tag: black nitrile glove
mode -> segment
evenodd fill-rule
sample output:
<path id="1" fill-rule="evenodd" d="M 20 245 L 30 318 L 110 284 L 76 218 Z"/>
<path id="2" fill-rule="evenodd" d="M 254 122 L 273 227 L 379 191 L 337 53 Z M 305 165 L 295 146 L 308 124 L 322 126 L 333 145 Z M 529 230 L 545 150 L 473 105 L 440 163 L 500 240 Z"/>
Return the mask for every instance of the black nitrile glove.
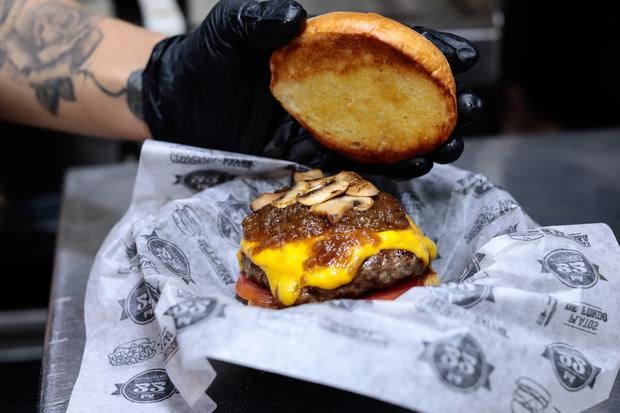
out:
<path id="1" fill-rule="evenodd" d="M 404 178 L 419 176 L 427 173 L 435 162 L 447 163 L 456 160 L 464 150 L 462 138 L 451 138 L 439 148 L 430 154 L 394 164 L 369 164 L 359 163 L 328 150 L 311 137 L 296 121 L 287 114 L 271 94 L 269 88 L 270 79 L 269 60 L 271 53 L 289 42 L 301 32 L 306 19 L 306 11 L 292 0 L 271 0 L 261 3 L 251 0 L 222 0 L 213 9 L 198 29 L 189 34 L 166 39 L 156 45 L 142 76 L 144 118 L 155 138 L 191 145 L 286 159 L 327 170 L 353 169 L 360 172 Z M 471 68 L 478 58 L 477 50 L 470 42 L 457 36 L 416 27 L 415 29 L 430 40 L 446 55 L 455 74 Z M 480 100 L 469 92 L 458 92 L 459 125 L 474 121 L 481 109 Z"/>
<path id="2" fill-rule="evenodd" d="M 307 14 L 299 4 L 291 0 L 272 0 L 260 3 L 252 0 L 224 0 L 217 3 L 199 27 L 191 33 L 165 39 L 156 45 L 142 76 L 144 118 L 154 138 L 191 145 L 259 155 L 285 113 L 281 106 L 272 95 L 269 88 L 270 76 L 269 60 L 272 52 L 288 43 L 302 31 Z"/>

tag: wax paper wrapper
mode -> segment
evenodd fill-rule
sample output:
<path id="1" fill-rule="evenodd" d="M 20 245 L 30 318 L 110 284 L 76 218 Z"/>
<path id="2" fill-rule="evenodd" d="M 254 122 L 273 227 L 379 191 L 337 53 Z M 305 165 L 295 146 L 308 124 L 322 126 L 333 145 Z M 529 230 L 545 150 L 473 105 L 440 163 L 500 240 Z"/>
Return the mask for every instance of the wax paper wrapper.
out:
<path id="1" fill-rule="evenodd" d="M 236 254 L 250 202 L 261 193 L 289 185 L 293 163 L 153 142 L 144 145 L 131 206 L 122 220 L 115 226 L 100 249 L 91 272 L 85 299 L 86 345 L 79 377 L 71 398 L 69 411 L 164 412 L 214 411 L 216 404 L 205 393 L 216 374 L 207 358 L 217 359 L 344 389 L 422 412 L 460 411 L 466 405 L 480 412 L 577 412 L 607 399 L 620 365 L 619 289 L 620 249 L 611 231 L 605 224 L 597 224 L 538 228 L 508 192 L 495 186 L 483 176 L 449 166 L 438 165 L 425 177 L 399 183 L 383 180 L 387 189 L 397 194 L 408 213 L 438 245 L 440 255 L 433 265 L 444 283 L 438 287 L 412 289 L 396 301 L 339 300 L 281 310 L 247 307 L 235 299 L 234 286 L 239 270 Z"/>

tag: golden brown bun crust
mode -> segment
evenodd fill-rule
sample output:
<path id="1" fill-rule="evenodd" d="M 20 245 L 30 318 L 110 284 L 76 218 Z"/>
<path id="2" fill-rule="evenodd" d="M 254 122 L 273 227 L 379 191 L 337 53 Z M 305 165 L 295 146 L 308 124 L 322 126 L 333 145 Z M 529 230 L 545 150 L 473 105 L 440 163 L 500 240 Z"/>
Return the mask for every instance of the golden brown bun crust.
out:
<path id="1" fill-rule="evenodd" d="M 271 64 L 272 77 L 271 90 L 287 111 L 293 116 L 325 146 L 359 161 L 391 163 L 433 150 L 448 138 L 456 123 L 456 99 L 455 82 L 448 63 L 442 53 L 430 42 L 413 30 L 397 22 L 376 14 L 337 12 L 309 19 L 302 35 L 272 55 Z"/>

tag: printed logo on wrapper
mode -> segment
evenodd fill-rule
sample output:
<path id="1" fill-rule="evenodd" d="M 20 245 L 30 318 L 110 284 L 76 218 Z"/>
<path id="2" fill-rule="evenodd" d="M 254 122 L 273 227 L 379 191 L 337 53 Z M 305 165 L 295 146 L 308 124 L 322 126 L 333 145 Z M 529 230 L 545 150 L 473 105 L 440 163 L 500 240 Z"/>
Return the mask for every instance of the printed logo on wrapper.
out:
<path id="1" fill-rule="evenodd" d="M 118 301 L 122 308 L 121 320 L 130 319 L 135 323 L 140 325 L 144 325 L 149 323 L 155 319 L 154 309 L 160 295 L 156 288 L 142 279 L 129 293 L 126 299 L 120 300 Z"/>
<path id="2" fill-rule="evenodd" d="M 147 240 L 147 248 L 150 254 L 154 256 L 160 264 L 173 274 L 179 277 L 187 284 L 193 281 L 191 277 L 189 260 L 181 249 L 176 244 L 158 237 L 157 233 L 154 230 L 151 235 L 145 237 Z"/>
<path id="3" fill-rule="evenodd" d="M 570 240 L 575 242 L 582 246 L 587 248 L 591 247 L 591 243 L 589 242 L 589 238 L 587 234 L 580 233 L 576 233 L 568 234 L 558 230 L 551 228 L 541 228 L 540 231 L 549 236 L 561 238 Z"/>
<path id="4" fill-rule="evenodd" d="M 598 282 L 599 278 L 605 281 L 608 281 L 599 272 L 598 266 L 590 262 L 580 251 L 568 249 L 556 249 L 547 254 L 543 259 L 538 261 L 542 265 L 541 273 L 552 273 L 564 284 L 570 287 L 587 289 L 592 287 Z"/>
<path id="5" fill-rule="evenodd" d="M 558 300 L 552 296 L 548 296 L 546 306 L 539 315 L 536 323 L 545 327 L 549 324 L 552 317 L 557 314 L 563 326 L 578 330 L 589 335 L 596 335 L 601 327 L 605 326 L 608 320 L 608 314 L 603 309 L 592 304 L 582 302 L 574 303 L 566 303 L 558 308 Z"/>
<path id="6" fill-rule="evenodd" d="M 156 353 L 156 342 L 146 337 L 144 337 L 123 343 L 117 346 L 112 353 L 108 354 L 109 363 L 113 366 L 125 366 L 140 363 L 153 358 Z"/>
<path id="7" fill-rule="evenodd" d="M 389 342 L 388 338 L 383 333 L 366 329 L 364 328 L 356 327 L 333 320 L 329 319 L 324 319 L 319 324 L 321 328 L 334 334 L 350 338 L 363 343 L 385 348 Z"/>
<path id="8" fill-rule="evenodd" d="M 551 296 L 548 296 L 545 308 L 540 312 L 536 321 L 537 324 L 546 327 L 555 313 L 557 305 L 557 299 Z"/>
<path id="9" fill-rule="evenodd" d="M 164 369 L 153 369 L 142 372 L 123 384 L 114 384 L 118 388 L 111 395 L 121 395 L 129 401 L 136 403 L 156 403 L 167 399 L 174 395 L 177 391 Z"/>
<path id="10" fill-rule="evenodd" d="M 356 299 L 337 299 L 335 300 L 331 300 L 327 301 L 327 305 L 331 307 L 336 308 L 347 311 L 352 311 L 363 306 L 367 306 L 371 304 L 368 300 Z"/>
<path id="11" fill-rule="evenodd" d="M 262 190 L 257 186 L 255 180 L 246 178 L 240 177 L 238 179 L 247 187 L 249 191 L 249 195 L 252 200 L 259 196 L 267 190 Z M 281 187 L 274 183 L 275 185 L 274 187 L 270 187 L 267 191 L 272 192 L 280 188 Z M 290 170 L 295 172 L 295 169 L 285 168 Z"/>
<path id="12" fill-rule="evenodd" d="M 173 164 L 196 165 L 205 164 L 209 164 L 214 163 L 214 157 L 210 154 L 203 150 L 192 148 L 188 148 L 179 146 L 171 147 L 170 154 L 170 159 Z"/>
<path id="13" fill-rule="evenodd" d="M 549 391 L 537 382 L 527 377 L 519 377 L 515 383 L 515 388 L 513 391 L 513 397 L 511 401 L 511 413 L 545 413 L 560 412 L 555 407 L 552 411 L 545 410 L 550 406 L 551 400 L 551 395 Z"/>
<path id="14" fill-rule="evenodd" d="M 549 360 L 553 371 L 562 387 L 568 391 L 573 392 L 578 391 L 587 386 L 593 388 L 596 377 L 600 372 L 600 368 L 591 364 L 587 358 L 580 352 L 570 345 L 563 343 L 554 343 L 547 346 L 541 356 Z"/>
<path id="15" fill-rule="evenodd" d="M 170 331 L 165 325 L 159 336 L 159 345 L 164 361 L 164 365 L 167 364 L 171 357 L 177 352 L 178 348 L 178 343 L 175 332 Z"/>
<path id="16" fill-rule="evenodd" d="M 524 241 L 531 241 L 539 239 L 544 237 L 544 235 L 540 230 L 536 229 L 530 229 L 532 230 L 523 231 L 510 234 L 509 235 L 510 238 L 515 240 Z"/>
<path id="17" fill-rule="evenodd" d="M 218 206 L 219 212 L 217 222 L 219 232 L 221 237 L 227 239 L 233 246 L 238 246 L 242 237 L 242 228 L 241 224 L 244 218 L 251 213 L 248 203 L 238 200 L 231 196 L 224 202 L 218 202 Z"/>
<path id="18" fill-rule="evenodd" d="M 482 285 L 471 283 L 460 283 L 450 282 L 444 284 L 441 286 L 430 289 L 431 293 L 437 297 L 456 305 L 465 308 L 471 308 L 484 301 L 495 302 L 492 286 Z"/>
<path id="19" fill-rule="evenodd" d="M 438 298 L 432 293 L 428 296 L 418 301 L 417 312 L 436 316 L 440 315 L 453 320 L 467 320 L 466 322 L 471 322 L 481 327 L 498 334 L 505 338 L 509 339 L 508 329 L 502 322 L 492 317 L 486 317 L 483 312 L 469 313 L 465 308 L 452 304 L 444 298 Z"/>
<path id="20" fill-rule="evenodd" d="M 510 238 L 521 241 L 531 241 L 540 239 L 546 236 L 561 238 L 573 241 L 582 246 L 587 248 L 591 247 L 588 235 L 581 233 L 576 233 L 568 234 L 558 230 L 550 228 L 542 228 L 538 229 L 532 229 L 525 231 L 509 234 Z"/>
<path id="21" fill-rule="evenodd" d="M 482 175 L 478 174 L 468 174 L 465 178 L 457 180 L 458 184 L 463 187 L 462 192 L 463 195 L 467 195 L 471 193 L 475 198 L 480 198 L 486 195 L 493 189 L 497 186 L 486 177 Z"/>
<path id="22" fill-rule="evenodd" d="M 480 271 L 481 266 L 480 265 L 484 258 L 486 254 L 479 253 L 475 253 L 471 260 L 458 279 L 459 282 L 462 282 L 470 278 L 475 274 Z"/>
<path id="23" fill-rule="evenodd" d="M 234 179 L 235 176 L 220 172 L 209 170 L 198 170 L 182 175 L 175 175 L 175 180 L 174 185 L 182 184 L 184 186 L 192 192 L 197 193 L 209 188 L 213 187 Z"/>
<path id="24" fill-rule="evenodd" d="M 158 273 L 158 270 L 154 263 L 146 256 L 138 254 L 137 245 L 135 241 L 133 241 L 125 245 L 125 252 L 127 257 L 129 261 L 129 267 L 123 267 L 119 268 L 118 272 L 119 274 L 136 273 L 147 269 L 151 269 Z"/>
<path id="25" fill-rule="evenodd" d="M 493 238 L 500 237 L 500 236 L 512 234 L 517 232 L 517 228 L 519 224 L 518 222 L 516 223 L 508 226 L 496 234 L 495 234 Z"/>
<path id="26" fill-rule="evenodd" d="M 199 238 L 198 242 L 200 249 L 206 257 L 209 263 L 215 272 L 222 281 L 227 285 L 232 285 L 236 283 L 231 273 L 228 268 L 222 262 L 217 255 L 215 251 L 211 247 L 206 240 L 200 239 Z"/>
<path id="27" fill-rule="evenodd" d="M 221 156 L 221 154 L 212 153 L 207 150 L 178 146 L 171 147 L 170 156 L 171 162 L 175 164 L 196 165 L 217 164 L 238 169 L 249 170 L 254 168 L 255 162 L 251 160 L 230 156 Z"/>
<path id="28" fill-rule="evenodd" d="M 490 375 L 494 368 L 491 364 L 487 362 L 481 348 L 470 334 L 459 334 L 431 343 L 424 342 L 425 350 L 422 357 L 433 366 L 441 381 L 447 386 L 452 389 L 464 392 L 473 392 L 482 386 L 490 391 Z"/>
<path id="29" fill-rule="evenodd" d="M 566 303 L 563 309 L 562 315 L 563 319 L 563 325 L 595 336 L 599 330 L 599 327 L 603 327 L 607 323 L 608 315 L 603 309 L 594 305 L 586 303 Z"/>
<path id="30" fill-rule="evenodd" d="M 171 215 L 174 222 L 179 231 L 188 236 L 193 237 L 204 234 L 204 227 L 200 218 L 194 209 L 188 205 L 181 207 L 179 206 Z"/>
<path id="31" fill-rule="evenodd" d="M 214 299 L 203 297 L 196 297 L 191 299 L 184 301 L 169 308 L 164 314 L 171 316 L 174 318 L 176 328 L 179 330 L 197 323 L 208 318 L 215 310 L 217 305 L 216 301 Z"/>
<path id="32" fill-rule="evenodd" d="M 503 216 L 518 208 L 518 204 L 513 200 L 499 200 L 496 205 L 483 207 L 479 212 L 473 225 L 464 237 L 467 243 L 469 243 L 480 234 L 484 228 L 502 216 Z"/>

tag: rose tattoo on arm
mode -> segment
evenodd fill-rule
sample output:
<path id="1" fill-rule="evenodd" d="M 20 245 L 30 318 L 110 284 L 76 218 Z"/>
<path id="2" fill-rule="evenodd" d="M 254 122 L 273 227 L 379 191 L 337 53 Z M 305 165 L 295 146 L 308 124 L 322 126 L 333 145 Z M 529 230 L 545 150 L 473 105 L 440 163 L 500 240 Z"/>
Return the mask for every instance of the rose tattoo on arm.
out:
<path id="1" fill-rule="evenodd" d="M 24 11 L 24 0 L 0 0 L 0 71 L 5 67 L 16 79 L 24 81 L 33 89 L 38 102 L 53 115 L 57 115 L 61 101 L 77 101 L 74 86 L 74 79 L 78 76 L 89 78 L 101 92 L 112 97 L 119 97 L 127 94 L 127 87 L 117 91 L 110 90 L 100 83 L 93 73 L 83 68 L 84 63 L 90 58 L 104 38 L 104 34 L 97 25 L 97 18 L 82 8 L 59 2 L 39 2 Z"/>
<path id="2" fill-rule="evenodd" d="M 35 90 L 37 100 L 53 114 L 57 115 L 60 100 L 76 101 L 72 77 L 95 50 L 103 38 L 102 32 L 92 25 L 92 18 L 83 10 L 59 4 L 49 3 L 37 8 L 21 22 L 8 40 L 9 49 L 13 43 L 16 50 L 21 50 L 23 53 L 13 53 L 10 60 L 13 65 Z"/>

